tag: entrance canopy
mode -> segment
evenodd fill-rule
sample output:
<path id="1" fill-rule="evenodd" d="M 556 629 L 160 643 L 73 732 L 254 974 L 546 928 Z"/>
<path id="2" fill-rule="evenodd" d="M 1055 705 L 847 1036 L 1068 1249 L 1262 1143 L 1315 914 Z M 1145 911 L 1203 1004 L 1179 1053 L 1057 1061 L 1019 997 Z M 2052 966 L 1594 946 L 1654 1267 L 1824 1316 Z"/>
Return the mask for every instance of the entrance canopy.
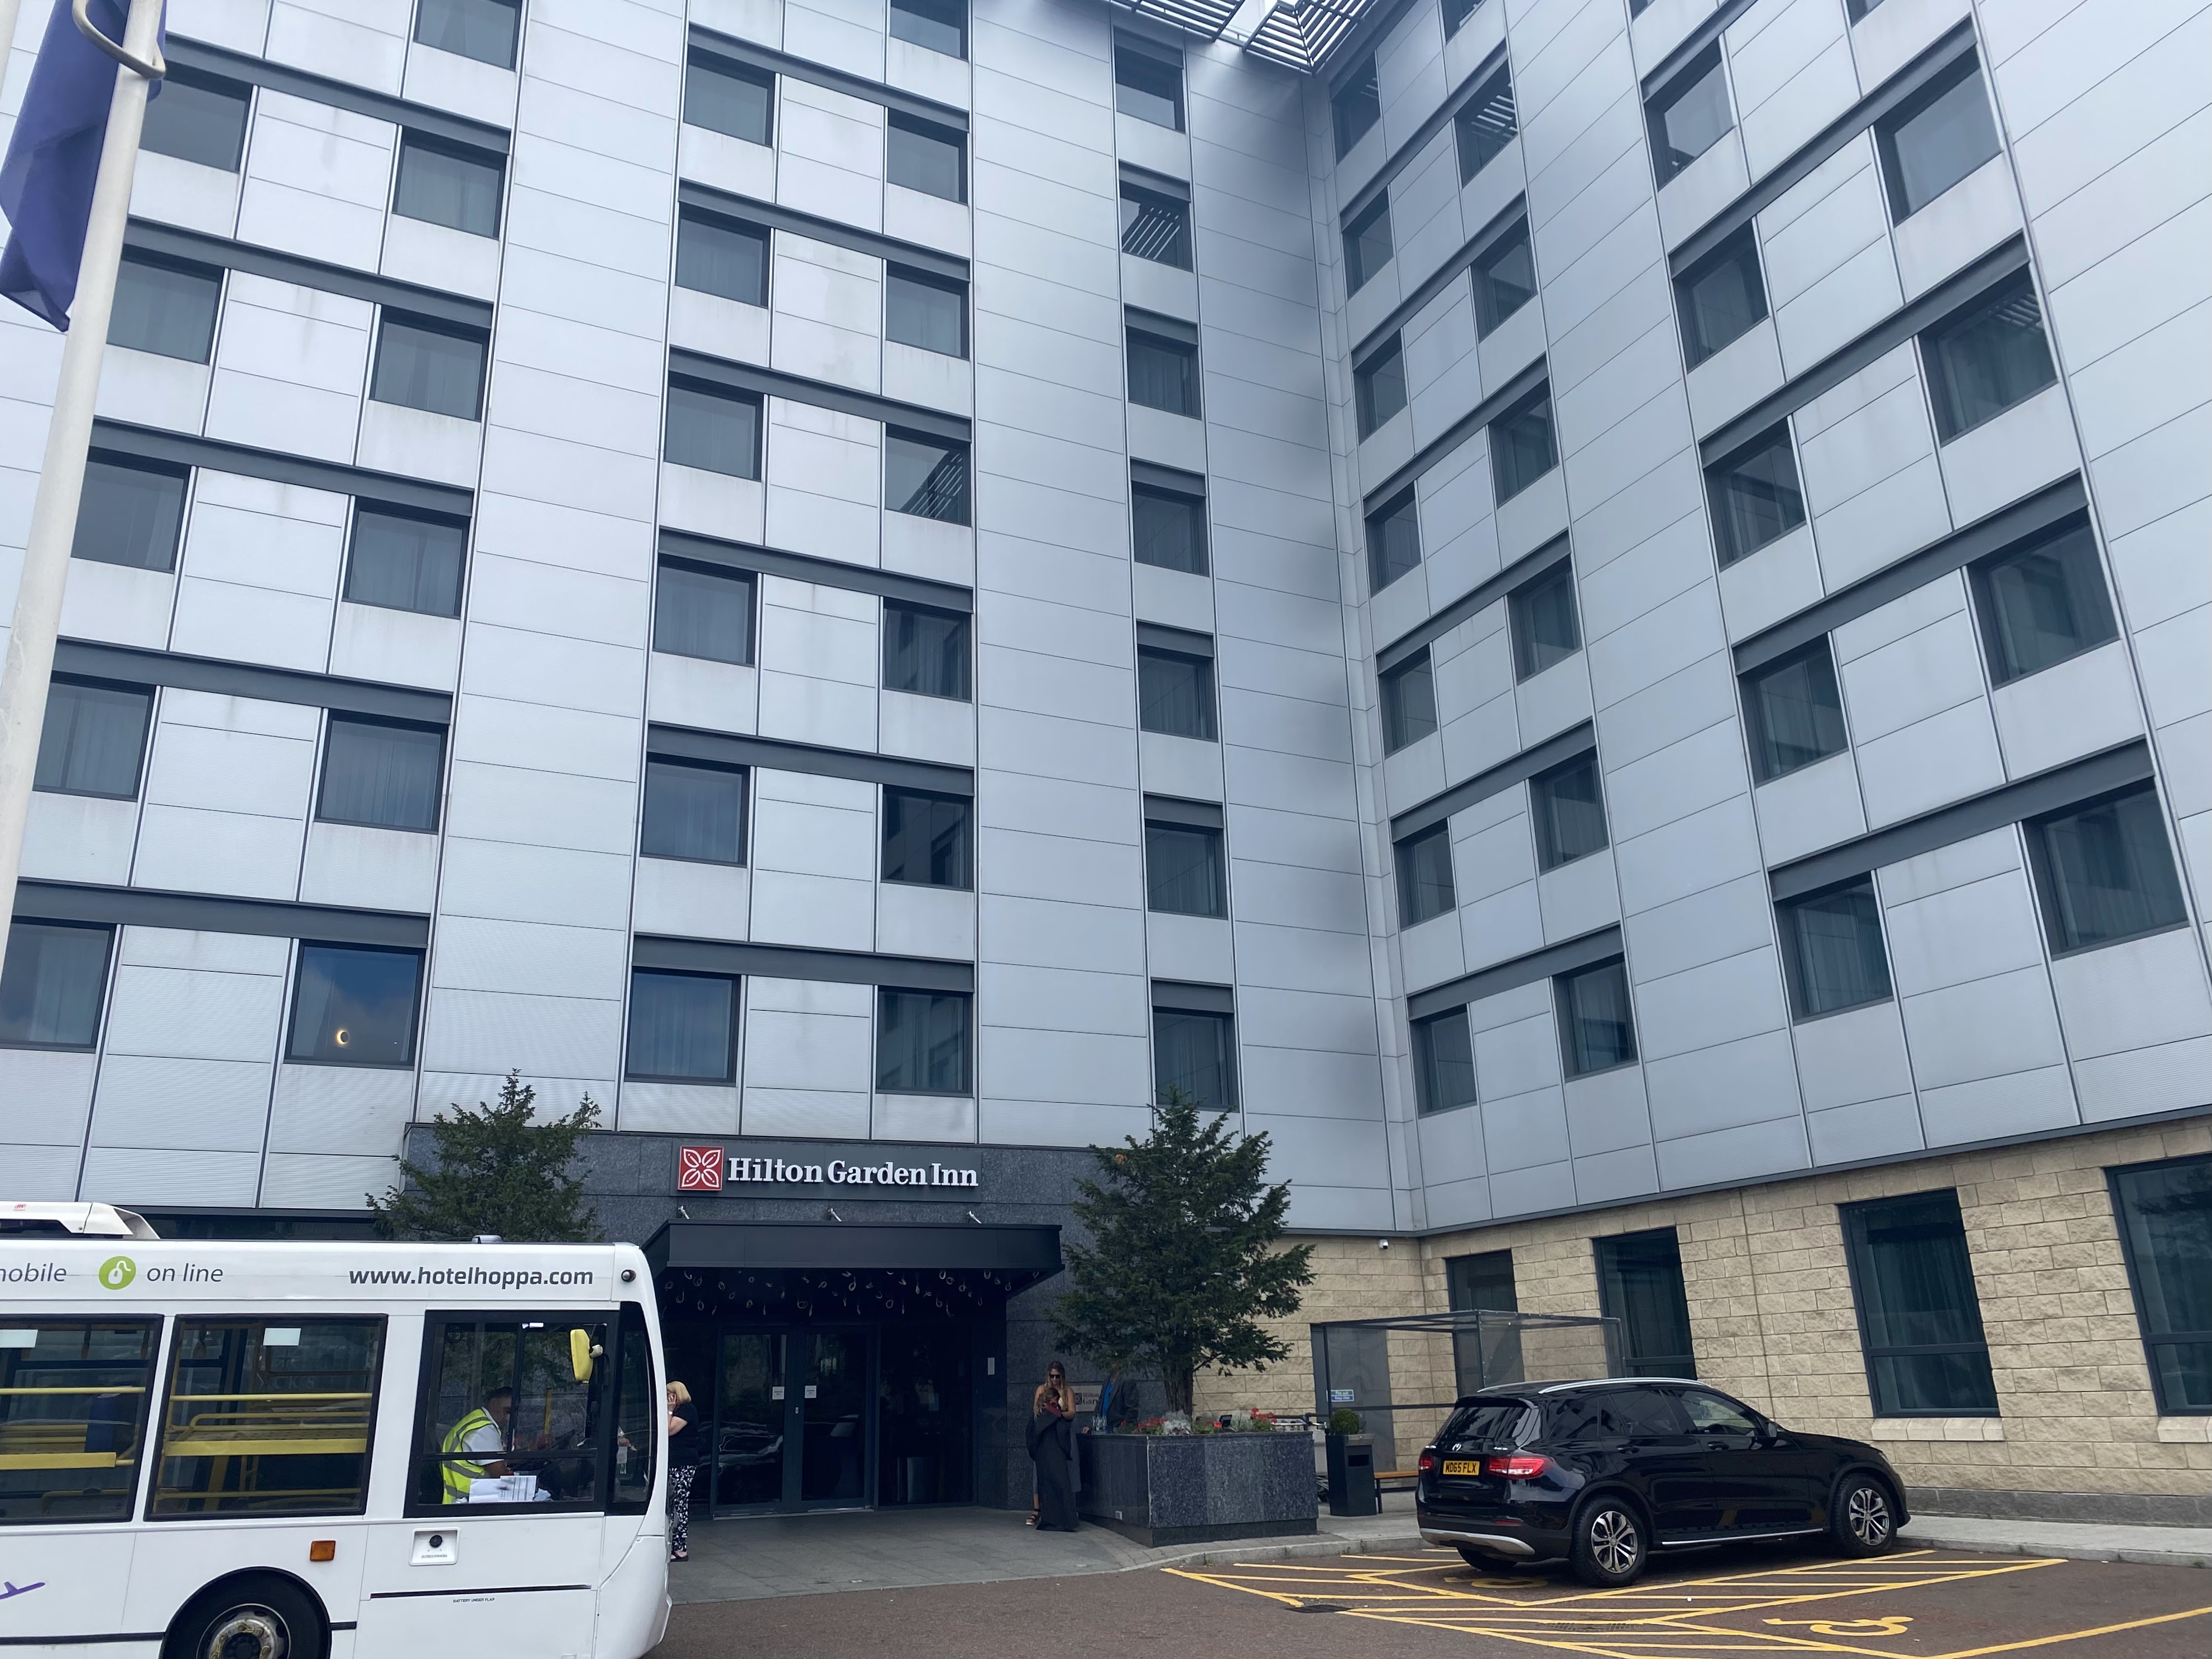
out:
<path id="1" fill-rule="evenodd" d="M 766 1319 L 957 1317 L 983 1311 L 1062 1270 L 1057 1225 L 1029 1226 L 674 1221 L 664 1224 L 643 1247 L 660 1285 L 664 1311 L 672 1316 Z"/>

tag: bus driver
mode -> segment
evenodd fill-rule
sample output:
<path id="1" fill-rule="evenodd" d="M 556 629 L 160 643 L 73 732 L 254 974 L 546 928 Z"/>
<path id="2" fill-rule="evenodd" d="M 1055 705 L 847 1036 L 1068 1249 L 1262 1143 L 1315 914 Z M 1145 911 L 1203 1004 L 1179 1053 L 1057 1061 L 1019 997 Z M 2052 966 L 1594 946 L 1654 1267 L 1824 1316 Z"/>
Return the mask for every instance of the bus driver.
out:
<path id="1" fill-rule="evenodd" d="M 480 1478 L 505 1476 L 511 1473 L 508 1464 L 498 1455 L 506 1449 L 505 1437 L 514 1399 L 513 1389 L 501 1385 L 485 1394 L 482 1406 L 465 1413 L 445 1436 L 441 1449 L 447 1455 L 442 1462 L 444 1503 L 462 1504 L 470 1501 L 472 1480 Z M 475 1454 L 481 1461 L 465 1461 L 456 1454 Z"/>

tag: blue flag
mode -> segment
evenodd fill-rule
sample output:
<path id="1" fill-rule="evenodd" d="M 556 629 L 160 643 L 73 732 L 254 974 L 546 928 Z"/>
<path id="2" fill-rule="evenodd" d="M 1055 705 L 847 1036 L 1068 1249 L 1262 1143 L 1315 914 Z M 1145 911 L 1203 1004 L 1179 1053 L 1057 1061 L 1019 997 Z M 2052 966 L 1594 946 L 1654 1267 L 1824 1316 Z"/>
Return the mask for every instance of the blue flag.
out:
<path id="1" fill-rule="evenodd" d="M 0 257 L 0 293 L 65 332 L 74 300 L 118 65 L 80 33 L 71 15 L 70 0 L 56 0 L 0 173 L 0 209 L 11 228 L 8 246 Z M 111 40 L 122 41 L 128 11 L 127 0 L 88 0 L 88 16 Z"/>

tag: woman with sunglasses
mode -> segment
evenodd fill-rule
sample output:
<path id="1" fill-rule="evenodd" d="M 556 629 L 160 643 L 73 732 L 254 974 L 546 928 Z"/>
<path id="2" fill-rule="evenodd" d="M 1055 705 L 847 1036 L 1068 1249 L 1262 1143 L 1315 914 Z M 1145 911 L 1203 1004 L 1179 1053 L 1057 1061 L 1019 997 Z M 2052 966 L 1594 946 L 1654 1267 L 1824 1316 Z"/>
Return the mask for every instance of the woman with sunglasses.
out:
<path id="1" fill-rule="evenodd" d="M 1034 1393 L 1027 1439 L 1029 1450 L 1036 1469 L 1036 1529 L 1073 1531 L 1079 1527 L 1073 1478 L 1074 1395 L 1067 1384 L 1064 1365 L 1055 1360 L 1048 1365 L 1046 1380 Z"/>

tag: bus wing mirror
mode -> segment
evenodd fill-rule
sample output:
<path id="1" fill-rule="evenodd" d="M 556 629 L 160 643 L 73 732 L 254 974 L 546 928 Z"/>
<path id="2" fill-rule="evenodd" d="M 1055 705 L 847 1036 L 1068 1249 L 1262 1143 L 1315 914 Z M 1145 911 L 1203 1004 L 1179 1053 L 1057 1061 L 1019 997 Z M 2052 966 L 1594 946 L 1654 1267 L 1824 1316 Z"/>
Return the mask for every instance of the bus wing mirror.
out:
<path id="1" fill-rule="evenodd" d="M 587 1382 L 593 1374 L 595 1356 L 601 1351 L 592 1343 L 589 1330 L 580 1328 L 572 1328 L 569 1334 L 569 1345 L 573 1375 L 577 1382 Z"/>

